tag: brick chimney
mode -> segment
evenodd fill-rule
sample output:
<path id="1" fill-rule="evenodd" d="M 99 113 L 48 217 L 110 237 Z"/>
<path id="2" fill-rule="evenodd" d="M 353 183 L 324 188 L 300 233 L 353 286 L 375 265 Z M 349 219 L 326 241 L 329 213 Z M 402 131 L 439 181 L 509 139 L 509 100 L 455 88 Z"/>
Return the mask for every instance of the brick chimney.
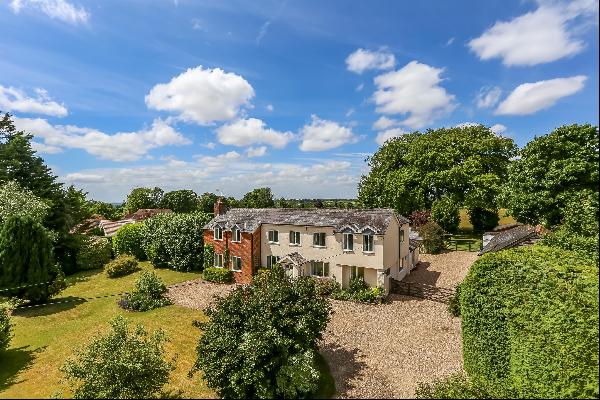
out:
<path id="1" fill-rule="evenodd" d="M 227 208 L 228 208 L 225 202 L 219 197 L 215 203 L 213 208 L 214 216 L 216 216 L 221 215 L 227 212 Z"/>

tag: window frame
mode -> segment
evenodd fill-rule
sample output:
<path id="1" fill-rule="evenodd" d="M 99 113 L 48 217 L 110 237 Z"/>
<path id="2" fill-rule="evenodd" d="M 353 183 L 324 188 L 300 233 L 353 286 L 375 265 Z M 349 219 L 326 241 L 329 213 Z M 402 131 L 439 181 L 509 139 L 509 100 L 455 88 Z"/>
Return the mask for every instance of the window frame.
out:
<path id="1" fill-rule="evenodd" d="M 317 277 L 326 278 L 330 277 L 330 264 L 329 262 L 317 261 L 311 261 L 310 268 L 310 275 L 313 276 Z M 317 267 L 316 269 L 317 264 L 320 264 L 321 274 L 314 273 L 317 271 Z M 327 271 L 327 273 L 324 272 Z"/>
<path id="2" fill-rule="evenodd" d="M 290 231 L 289 236 L 290 242 L 290 246 L 301 246 L 301 232 L 297 231 Z M 292 237 L 295 240 L 293 241 L 292 242 Z M 296 240 L 297 238 L 297 242 Z"/>
<path id="3" fill-rule="evenodd" d="M 242 270 L 242 257 L 234 256 L 231 257 L 232 261 L 232 271 L 237 272 L 241 272 Z M 235 269 L 236 262 L 235 261 L 235 260 L 239 260 L 239 269 Z"/>
<path id="4" fill-rule="evenodd" d="M 354 234 L 352 233 L 343 233 L 343 242 L 342 240 L 343 251 L 348 252 L 354 252 L 353 241 Z M 349 242 L 351 244 L 350 247 L 347 247 L 348 242 L 348 238 L 350 239 Z"/>
<path id="5" fill-rule="evenodd" d="M 314 232 L 313 235 L 313 247 L 322 248 L 326 248 L 326 233 L 324 232 Z M 321 234 L 323 239 L 323 243 L 322 245 L 317 243 L 317 237 L 321 238 Z"/>
<path id="6" fill-rule="evenodd" d="M 268 230 L 268 236 L 267 234 L 268 243 L 279 244 L 279 234 L 278 236 L 279 231 L 278 230 L 270 229 L 272 230 Z M 277 239 L 276 241 L 271 239 L 272 236 Z"/>
<path id="7" fill-rule="evenodd" d="M 362 267 L 352 266 L 351 271 L 351 278 L 357 277 L 362 277 L 364 281 L 364 275 L 365 267 Z"/>
<path id="8" fill-rule="evenodd" d="M 275 260 L 275 264 L 278 264 L 280 259 L 280 256 L 271 255 L 267 255 L 267 268 L 272 270 L 273 264 L 274 266 L 273 259 Z"/>
<path id="9" fill-rule="evenodd" d="M 241 229 L 240 229 L 237 227 L 233 227 L 232 230 L 232 242 L 237 243 L 241 243 L 242 238 L 242 234 Z M 239 239 L 238 237 L 239 235 Z"/>
<path id="10" fill-rule="evenodd" d="M 215 240 L 222 241 L 223 239 L 223 228 L 219 226 L 215 226 L 213 229 L 213 239 Z M 217 230 L 219 233 L 219 237 L 217 237 Z"/>
<path id="11" fill-rule="evenodd" d="M 217 268 L 224 268 L 224 255 L 221 253 L 214 253 L 214 255 L 213 266 Z M 220 263 L 217 262 L 217 260 L 220 260 Z"/>
<path id="12" fill-rule="evenodd" d="M 363 234 L 363 253 L 374 253 L 374 236 L 375 235 L 367 233 Z"/>

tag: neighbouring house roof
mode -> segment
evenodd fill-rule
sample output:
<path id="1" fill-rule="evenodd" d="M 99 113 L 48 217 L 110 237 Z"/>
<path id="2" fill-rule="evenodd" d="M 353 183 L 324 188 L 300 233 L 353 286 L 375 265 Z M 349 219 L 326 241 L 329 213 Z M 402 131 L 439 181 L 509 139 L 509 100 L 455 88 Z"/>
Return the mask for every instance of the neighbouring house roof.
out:
<path id="1" fill-rule="evenodd" d="M 119 228 L 127 224 L 131 224 L 137 222 L 132 219 L 123 219 L 116 221 L 104 220 L 100 221 L 100 227 L 103 229 L 105 236 L 111 237 L 116 233 Z"/>
<path id="2" fill-rule="evenodd" d="M 480 250 L 479 255 L 491 252 L 494 252 L 514 247 L 533 243 L 541 238 L 539 227 L 533 227 L 529 225 L 521 225 L 499 232 Z"/>
<path id="3" fill-rule="evenodd" d="M 254 232 L 263 224 L 306 226 L 331 227 L 337 232 L 349 231 L 356 233 L 361 233 L 369 229 L 376 234 L 384 235 L 393 218 L 397 218 L 401 224 L 408 224 L 409 220 L 397 214 L 393 209 L 319 209 L 265 208 L 258 209 L 248 208 L 233 208 L 223 214 L 215 216 L 209 223 L 204 226 L 205 229 L 213 229 L 216 225 L 226 230 L 236 227 L 243 231 Z"/>
<path id="4" fill-rule="evenodd" d="M 170 209 L 139 209 L 135 212 L 127 215 L 123 217 L 123 220 L 130 219 L 132 219 L 136 221 L 140 221 L 151 217 L 158 214 L 165 213 L 170 213 L 173 211 Z"/>
<path id="5" fill-rule="evenodd" d="M 421 239 L 409 239 L 409 250 L 412 251 L 419 247 L 422 241 Z"/>
<path id="6" fill-rule="evenodd" d="M 295 266 L 300 266 L 306 264 L 308 261 L 301 254 L 297 252 L 293 252 L 282 257 L 279 262 L 282 264 L 287 262 L 292 264 Z"/>
<path id="7" fill-rule="evenodd" d="M 99 227 L 102 220 L 106 220 L 106 218 L 100 215 L 93 215 L 87 219 L 76 225 L 70 229 L 69 233 L 73 234 L 76 233 L 82 233 L 87 234 L 93 230 L 94 228 Z"/>

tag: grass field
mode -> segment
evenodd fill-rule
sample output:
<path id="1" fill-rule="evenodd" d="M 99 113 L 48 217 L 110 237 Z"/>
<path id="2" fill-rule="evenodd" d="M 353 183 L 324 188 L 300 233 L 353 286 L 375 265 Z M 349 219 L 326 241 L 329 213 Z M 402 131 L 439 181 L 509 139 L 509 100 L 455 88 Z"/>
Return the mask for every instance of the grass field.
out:
<path id="1" fill-rule="evenodd" d="M 468 231 L 473 229 L 473 227 L 469 221 L 469 217 L 468 213 L 466 209 L 460 209 L 460 219 L 459 230 L 464 231 Z M 506 216 L 506 209 L 500 209 L 498 213 L 500 218 L 499 225 L 511 224 L 516 222 L 512 217 Z"/>
<path id="2" fill-rule="evenodd" d="M 141 323 L 150 331 L 161 328 L 168 334 L 171 340 L 166 346 L 168 357 L 177 354 L 177 368 L 172 374 L 168 390 L 181 390 L 184 397 L 200 397 L 215 396 L 198 375 L 188 380 L 187 375 L 195 360 L 195 349 L 200 331 L 191 325 L 193 320 L 206 318 L 201 312 L 173 305 L 142 313 L 126 312 L 116 305 L 119 297 L 109 297 L 84 301 L 80 298 L 106 295 L 131 290 L 139 272 L 121 278 L 109 279 L 100 269 L 76 274 L 67 279 L 71 285 L 51 301 L 74 300 L 70 303 L 38 307 L 26 310 L 17 310 L 13 313 L 14 335 L 10 348 L 0 359 L 0 398 L 48 398 L 64 390 L 63 396 L 71 396 L 64 384 L 59 383 L 63 376 L 59 369 L 74 350 L 87 344 L 96 334 L 108 331 L 108 320 L 117 315 L 123 315 L 129 319 L 132 328 L 137 323 Z M 185 273 L 168 270 L 155 270 L 167 285 L 199 277 L 199 273 Z M 142 263 L 144 269 L 153 268 L 147 263 Z"/>

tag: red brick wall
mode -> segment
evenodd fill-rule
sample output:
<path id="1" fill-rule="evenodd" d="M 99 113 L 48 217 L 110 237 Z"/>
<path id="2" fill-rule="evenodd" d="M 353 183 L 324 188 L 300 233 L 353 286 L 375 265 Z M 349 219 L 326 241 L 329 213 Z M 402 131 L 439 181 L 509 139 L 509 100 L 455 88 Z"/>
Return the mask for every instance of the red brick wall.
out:
<path id="1" fill-rule="evenodd" d="M 241 243 L 231 242 L 232 232 L 228 231 L 223 231 L 223 240 L 214 240 L 213 231 L 208 229 L 204 231 L 204 244 L 213 244 L 216 253 L 225 254 L 225 250 L 228 245 L 229 249 L 230 265 L 232 256 L 242 257 L 242 272 L 233 271 L 233 275 L 236 283 L 251 283 L 253 273 L 256 269 L 253 265 L 253 251 L 258 251 L 258 254 L 254 254 L 260 259 L 260 228 L 255 234 L 244 232 L 242 234 L 242 239 Z M 258 246 L 254 243 L 258 239 Z"/>

